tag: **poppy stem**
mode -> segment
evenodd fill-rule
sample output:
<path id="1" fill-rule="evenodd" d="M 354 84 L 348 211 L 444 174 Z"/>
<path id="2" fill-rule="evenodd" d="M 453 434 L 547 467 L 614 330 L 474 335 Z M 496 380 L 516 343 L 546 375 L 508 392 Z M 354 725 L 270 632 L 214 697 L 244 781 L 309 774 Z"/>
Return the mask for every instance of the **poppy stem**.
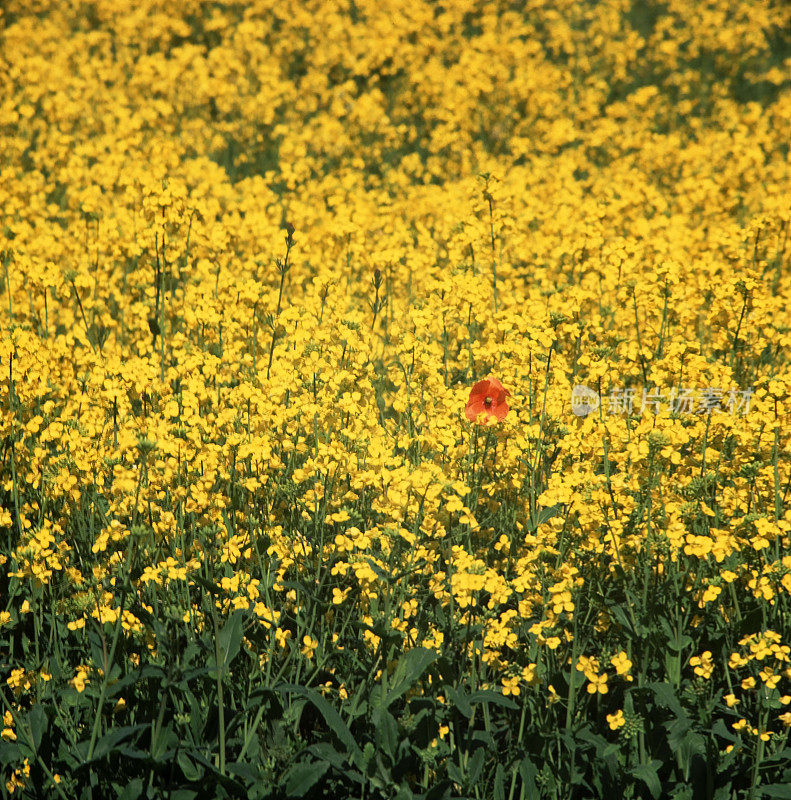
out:
<path id="1" fill-rule="evenodd" d="M 290 252 L 295 243 L 293 237 L 294 227 L 290 223 L 286 225 L 286 253 L 285 258 L 281 263 L 280 259 L 275 260 L 280 273 L 280 279 L 278 299 L 274 318 L 272 322 L 273 328 L 267 370 L 267 379 L 269 379 L 277 336 L 277 320 L 280 314 L 285 278 L 290 267 L 289 262 Z"/>
<path id="2" fill-rule="evenodd" d="M 448 371 L 447 358 L 448 340 L 448 336 L 445 321 L 445 316 L 443 313 L 443 334 L 442 338 L 443 350 L 443 373 L 445 386 L 448 386 Z"/>
<path id="3" fill-rule="evenodd" d="M 497 268 L 495 236 L 493 222 L 493 198 L 488 189 L 488 178 L 483 198 L 487 201 L 489 209 L 489 221 L 491 242 L 492 258 L 492 274 L 493 296 L 494 310 L 496 314 L 498 310 Z"/>
<path id="4" fill-rule="evenodd" d="M 476 376 L 474 367 L 473 348 L 472 321 L 471 322 L 472 308 L 472 303 L 470 303 L 469 307 L 467 327 L 468 337 L 468 370 L 470 378 L 474 380 Z"/>
<path id="5" fill-rule="evenodd" d="M 648 384 L 647 372 L 645 360 L 643 356 L 638 313 L 638 309 L 636 297 L 636 291 L 633 287 L 632 292 L 637 339 L 639 359 L 644 381 L 644 384 Z"/>
<path id="6" fill-rule="evenodd" d="M 480 496 L 482 488 L 483 475 L 485 470 L 487 454 L 492 437 L 492 431 L 487 427 L 483 450 L 479 461 L 477 457 L 478 443 L 477 428 L 476 431 L 476 452 L 475 463 L 478 463 L 478 472 L 474 484 L 475 494 L 471 509 L 472 515 L 477 517 Z"/>
<path id="7" fill-rule="evenodd" d="M 374 271 L 372 283 L 374 288 L 375 295 L 374 299 L 370 304 L 373 314 L 371 325 L 371 330 L 374 329 L 378 313 L 384 308 L 385 297 L 380 298 L 380 288 L 382 284 L 382 279 L 381 272 L 377 267 Z"/>
<path id="8" fill-rule="evenodd" d="M 546 404 L 550 375 L 550 371 L 552 348 L 548 350 L 542 406 L 536 449 L 536 461 L 532 468 L 531 481 L 531 495 L 530 499 L 531 517 L 531 526 L 534 531 L 537 526 L 538 513 L 537 502 L 537 475 L 541 460 L 541 451 L 543 440 L 544 427 L 546 410 Z"/>

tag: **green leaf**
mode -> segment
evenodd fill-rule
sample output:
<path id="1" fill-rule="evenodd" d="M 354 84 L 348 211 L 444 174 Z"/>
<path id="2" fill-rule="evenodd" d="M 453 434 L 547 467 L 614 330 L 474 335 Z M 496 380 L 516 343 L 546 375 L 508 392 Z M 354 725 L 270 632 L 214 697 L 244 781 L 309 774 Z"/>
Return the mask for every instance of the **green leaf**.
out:
<path id="1" fill-rule="evenodd" d="M 531 524 L 528 530 L 532 531 L 553 518 L 559 516 L 563 513 L 563 507 L 561 504 L 557 504 L 550 507 L 542 508 L 538 510 L 537 518 L 534 526 Z"/>
<path id="2" fill-rule="evenodd" d="M 423 674 L 431 663 L 437 659 L 438 654 L 434 651 L 420 646 L 409 651 L 403 656 L 398 661 L 393 674 L 391 684 L 385 700 L 385 706 L 388 707 L 410 689 Z"/>
<path id="3" fill-rule="evenodd" d="M 661 765 L 661 761 L 653 760 L 647 764 L 639 765 L 631 769 L 631 775 L 645 782 L 652 796 L 656 798 L 660 796 L 662 789 L 658 776 L 657 771 Z"/>
<path id="4" fill-rule="evenodd" d="M 180 739 L 171 726 L 168 724 L 160 730 L 158 736 L 152 741 L 151 752 L 151 757 L 156 761 L 166 761 L 173 757 L 174 753 L 179 746 Z"/>
<path id="5" fill-rule="evenodd" d="M 485 747 L 491 750 L 497 750 L 497 745 L 493 736 L 487 730 L 478 730 L 473 732 L 472 737 L 472 742 L 480 742 Z"/>
<path id="6" fill-rule="evenodd" d="M 380 750 L 390 758 L 391 762 L 395 760 L 396 751 L 398 746 L 398 729 L 396 721 L 388 710 L 380 707 L 373 710 L 371 718 L 374 725 L 377 744 Z"/>
<path id="7" fill-rule="evenodd" d="M 423 800 L 448 800 L 452 795 L 451 791 L 452 787 L 451 781 L 443 780 L 434 786 L 423 796 Z"/>
<path id="8" fill-rule="evenodd" d="M 198 795 L 198 791 L 191 789 L 181 788 L 183 789 L 177 789 L 169 793 L 169 800 L 194 800 Z"/>
<path id="9" fill-rule="evenodd" d="M 553 769 L 549 764 L 544 764 L 544 765 L 541 771 L 541 781 L 543 784 L 544 791 L 553 794 L 557 794 L 558 790 L 558 782 L 555 771 Z"/>
<path id="10" fill-rule="evenodd" d="M 671 748 L 676 752 L 680 748 L 682 743 L 685 739 L 692 726 L 688 718 L 677 718 L 666 725 L 668 733 L 667 741 Z"/>
<path id="11" fill-rule="evenodd" d="M 448 775 L 453 782 L 461 786 L 465 784 L 463 772 L 456 763 L 449 761 L 447 767 Z"/>
<path id="12" fill-rule="evenodd" d="M 469 694 L 469 700 L 471 704 L 480 703 L 492 703 L 510 709 L 517 709 L 518 705 L 512 700 L 493 690 L 479 690 Z"/>
<path id="13" fill-rule="evenodd" d="M 473 710 L 472 705 L 469 700 L 469 695 L 463 687 L 455 688 L 448 685 L 442 688 L 452 708 L 456 708 L 467 720 L 472 716 Z"/>
<path id="14" fill-rule="evenodd" d="M 762 759 L 761 763 L 762 767 L 774 764 L 791 765 L 791 748 L 784 748 L 784 749 Z"/>
<path id="15" fill-rule="evenodd" d="M 677 654 L 683 649 L 692 645 L 693 641 L 689 635 L 678 631 L 672 626 L 670 621 L 666 618 L 660 618 L 659 622 L 664 634 L 667 638 L 667 644 L 668 648 L 672 653 Z"/>
<path id="16" fill-rule="evenodd" d="M 136 740 L 139 733 L 150 728 L 148 724 L 140 724 L 132 726 L 124 726 L 110 729 L 97 743 L 93 756 L 93 761 L 99 760 L 103 758 L 115 749 L 119 744 L 133 739 Z"/>
<path id="17" fill-rule="evenodd" d="M 260 782 L 261 778 L 261 772 L 248 763 L 242 762 L 234 762 L 226 765 L 226 770 L 231 776 L 235 776 L 241 778 L 246 782 L 248 786 L 254 783 Z"/>
<path id="18" fill-rule="evenodd" d="M 150 753 L 134 747 L 128 747 L 124 746 L 118 750 L 119 755 L 125 758 L 142 761 L 150 761 Z M 87 742 L 85 744 L 87 748 Z"/>
<path id="19" fill-rule="evenodd" d="M 576 737 L 579 741 L 588 743 L 595 749 L 596 759 L 607 764 L 609 771 L 614 775 L 617 770 L 617 754 L 621 748 L 615 746 L 602 736 L 592 731 L 587 723 L 586 726 L 582 728 L 576 733 Z"/>
<path id="20" fill-rule="evenodd" d="M 527 797 L 537 797 L 539 792 L 536 782 L 539 772 L 528 756 L 524 756 L 519 766 L 519 772 L 525 791 L 523 794 Z"/>
<path id="21" fill-rule="evenodd" d="M 218 634 L 218 641 L 221 663 L 220 667 L 225 668 L 230 665 L 239 652 L 243 635 L 243 612 L 239 611 L 232 614 Z"/>
<path id="22" fill-rule="evenodd" d="M 275 691 L 268 687 L 259 687 L 251 692 L 247 698 L 247 704 L 245 710 L 241 715 L 245 716 L 253 710 L 257 711 L 261 708 L 266 708 L 263 718 L 267 720 L 274 719 L 281 719 L 283 715 L 283 710 L 278 697 Z"/>
<path id="23" fill-rule="evenodd" d="M 203 772 L 195 763 L 185 751 L 179 750 L 177 754 L 177 762 L 185 777 L 189 781 L 197 781 L 201 779 L 203 775 Z"/>
<path id="24" fill-rule="evenodd" d="M 321 760 L 329 763 L 338 770 L 343 770 L 346 766 L 346 761 L 342 753 L 339 753 L 330 742 L 321 742 L 310 745 L 307 750 Z"/>
<path id="25" fill-rule="evenodd" d="M 293 797 L 303 797 L 318 781 L 326 772 L 329 768 L 330 764 L 326 762 L 300 762 L 291 767 L 287 774 L 285 784 L 285 791 L 288 796 Z"/>
<path id="26" fill-rule="evenodd" d="M 502 764 L 498 763 L 496 768 L 494 780 L 494 800 L 505 800 L 505 772 Z"/>
<path id="27" fill-rule="evenodd" d="M 479 747 L 475 751 L 469 760 L 467 768 L 467 775 L 468 785 L 473 787 L 477 782 L 484 763 L 485 752 L 483 748 Z"/>
<path id="28" fill-rule="evenodd" d="M 791 798 L 791 787 L 787 784 L 770 784 L 763 786 L 757 787 L 757 793 L 761 796 L 772 798 L 777 798 L 781 800 L 786 800 Z"/>
<path id="29" fill-rule="evenodd" d="M 346 746 L 348 755 L 355 759 L 362 760 L 362 753 L 355 738 L 334 707 L 314 689 L 292 684 L 283 684 L 277 687 L 277 691 L 294 694 L 304 698 L 311 702 L 322 716 L 329 727 L 342 743 Z"/>
<path id="30" fill-rule="evenodd" d="M 632 620 L 626 611 L 622 606 L 615 604 L 607 605 L 607 611 L 621 627 L 631 632 L 634 637 L 641 638 L 644 634 L 648 632 L 644 626 L 638 623 L 637 627 L 633 624 Z M 605 602 L 606 600 L 602 598 Z"/>
<path id="31" fill-rule="evenodd" d="M 200 742 L 204 739 L 203 734 L 207 724 L 207 715 L 201 703 L 195 695 L 190 691 L 182 693 L 189 705 L 189 725 L 192 735 L 193 741 Z"/>
<path id="32" fill-rule="evenodd" d="M 668 683 L 660 682 L 647 683 L 647 688 L 651 689 L 659 705 L 672 711 L 678 717 L 684 719 L 688 719 L 688 715 L 679 700 L 672 685 Z"/>
<path id="33" fill-rule="evenodd" d="M 711 729 L 713 733 L 732 743 L 740 742 L 740 738 L 727 728 L 724 721 L 721 719 L 717 719 Z"/>
<path id="34" fill-rule="evenodd" d="M 702 735 L 692 730 L 687 730 L 683 736 L 677 739 L 673 733 L 669 733 L 668 738 L 668 742 L 672 749 L 674 749 L 682 760 L 681 763 L 685 765 L 690 764 L 694 756 L 699 756 L 705 758 L 706 752 L 706 741 Z M 673 727 L 672 725 L 668 729 L 670 732 Z"/>
<path id="35" fill-rule="evenodd" d="M 23 748 L 17 743 L 0 740 L 0 766 L 12 765 L 23 760 L 23 757 L 29 756 L 29 748 L 25 747 Z"/>
<path id="36" fill-rule="evenodd" d="M 35 750 L 38 751 L 44 734 L 48 726 L 48 719 L 42 705 L 37 703 L 33 705 L 28 714 L 27 719 L 31 732 Z"/>
<path id="37" fill-rule="evenodd" d="M 415 796 L 410 787 L 408 783 L 402 781 L 395 796 L 394 800 L 414 800 Z"/>
<path id="38" fill-rule="evenodd" d="M 117 800 L 137 800 L 143 796 L 143 778 L 135 778 L 122 789 L 121 789 L 117 795 Z"/>

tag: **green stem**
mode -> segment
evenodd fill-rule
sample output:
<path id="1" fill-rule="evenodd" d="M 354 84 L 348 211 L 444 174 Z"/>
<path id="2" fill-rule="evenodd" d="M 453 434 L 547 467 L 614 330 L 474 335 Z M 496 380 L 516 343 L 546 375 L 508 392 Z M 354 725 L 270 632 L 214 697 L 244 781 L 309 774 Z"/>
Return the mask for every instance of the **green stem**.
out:
<path id="1" fill-rule="evenodd" d="M 217 669 L 216 678 L 218 701 L 218 728 L 219 763 L 218 767 L 221 774 L 225 775 L 226 752 L 224 706 L 223 671 L 221 664 L 221 656 L 219 640 L 219 625 L 216 610 L 216 606 L 212 598 L 212 617 L 215 633 L 215 657 Z"/>
<path id="2" fill-rule="evenodd" d="M 85 763 L 90 762 L 93 756 L 101 723 L 103 706 L 109 679 L 109 675 L 113 665 L 115 652 L 121 628 L 126 594 L 125 589 L 122 594 L 118 617 L 115 624 L 113 638 L 109 655 L 105 666 L 98 704 L 97 712 L 95 717 L 87 755 Z"/>
<path id="3" fill-rule="evenodd" d="M 70 800 L 60 786 L 55 780 L 54 775 L 43 760 L 34 744 L 32 733 L 28 728 L 27 724 L 22 724 L 22 720 L 18 717 L 17 713 L 8 702 L 4 695 L 0 693 L 0 698 L 7 710 L 11 715 L 14 721 L 14 726 L 24 737 L 25 743 L 29 750 L 35 754 L 35 758 L 41 768 L 50 780 L 58 794 L 64 800 Z"/>

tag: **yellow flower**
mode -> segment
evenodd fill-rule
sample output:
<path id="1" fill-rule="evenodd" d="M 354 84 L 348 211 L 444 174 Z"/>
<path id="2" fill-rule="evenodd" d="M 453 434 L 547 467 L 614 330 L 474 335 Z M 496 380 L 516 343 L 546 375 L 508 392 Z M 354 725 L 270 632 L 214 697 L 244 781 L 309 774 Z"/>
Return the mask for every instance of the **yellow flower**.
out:
<path id="1" fill-rule="evenodd" d="M 782 677 L 780 674 L 776 674 L 770 667 L 765 667 L 758 673 L 761 679 L 768 689 L 774 689 L 777 685 Z"/>
<path id="2" fill-rule="evenodd" d="M 630 675 L 632 664 L 625 651 L 621 651 L 621 652 L 612 657 L 610 661 L 615 668 L 618 675 L 624 678 L 628 681 L 632 681 L 634 677 Z"/>
<path id="3" fill-rule="evenodd" d="M 333 595 L 332 600 L 333 604 L 338 605 L 342 604 L 349 594 L 351 590 L 350 587 L 344 590 L 341 590 L 336 587 L 333 587 Z"/>
<path id="4" fill-rule="evenodd" d="M 5 711 L 3 717 L 3 722 L 4 728 L 0 734 L 0 738 L 6 741 L 15 741 L 17 737 L 14 728 L 14 722 L 13 717 L 10 711 Z"/>
<path id="5" fill-rule="evenodd" d="M 531 663 L 522 669 L 521 676 L 522 680 L 529 685 L 533 685 L 538 682 L 537 673 L 537 664 Z"/>
<path id="6" fill-rule="evenodd" d="M 598 660 L 594 657 L 580 656 L 576 665 L 577 670 L 585 673 L 586 676 L 595 676 L 598 672 L 600 664 Z"/>
<path id="7" fill-rule="evenodd" d="M 8 686 L 13 690 L 14 694 L 18 697 L 22 694 L 31 691 L 35 684 L 36 680 L 36 673 L 29 672 L 22 668 L 14 668 L 6 681 Z"/>
<path id="8" fill-rule="evenodd" d="M 709 584 L 703 593 L 697 605 L 702 608 L 707 604 L 716 600 L 722 591 L 721 587 Z"/>
<path id="9" fill-rule="evenodd" d="M 728 707 L 731 708 L 738 704 L 740 701 L 735 695 L 731 693 L 724 696 L 724 698 Z"/>
<path id="10" fill-rule="evenodd" d="M 502 683 L 503 685 L 501 691 L 504 696 L 512 695 L 516 696 L 520 694 L 521 690 L 519 686 L 520 679 L 519 675 L 514 677 L 502 678 Z"/>
<path id="11" fill-rule="evenodd" d="M 749 658 L 746 657 L 738 653 L 732 653 L 729 658 L 728 665 L 731 670 L 734 670 L 749 663 Z"/>
<path id="12" fill-rule="evenodd" d="M 612 714 L 608 714 L 606 717 L 608 723 L 611 730 L 615 731 L 624 726 L 626 721 L 623 714 L 623 710 L 619 710 Z"/>
<path id="13" fill-rule="evenodd" d="M 699 676 L 709 680 L 714 668 L 714 664 L 711 651 L 705 651 L 699 656 L 693 656 L 690 660 L 690 665 L 694 667 L 694 673 Z"/>
<path id="14" fill-rule="evenodd" d="M 88 673 L 86 667 L 79 667 L 76 672 L 75 677 L 68 682 L 75 688 L 78 693 L 82 693 L 85 689 L 86 685 L 91 682 L 88 678 Z"/>
<path id="15" fill-rule="evenodd" d="M 313 658 L 315 650 L 318 645 L 318 640 L 315 639 L 308 635 L 304 635 L 302 640 L 303 644 L 301 651 L 304 656 L 309 659 Z"/>
<path id="16" fill-rule="evenodd" d="M 598 675 L 587 676 L 589 681 L 587 687 L 587 691 L 590 695 L 595 693 L 604 694 L 608 693 L 609 689 L 607 685 L 607 680 L 608 678 L 606 674 Z"/>

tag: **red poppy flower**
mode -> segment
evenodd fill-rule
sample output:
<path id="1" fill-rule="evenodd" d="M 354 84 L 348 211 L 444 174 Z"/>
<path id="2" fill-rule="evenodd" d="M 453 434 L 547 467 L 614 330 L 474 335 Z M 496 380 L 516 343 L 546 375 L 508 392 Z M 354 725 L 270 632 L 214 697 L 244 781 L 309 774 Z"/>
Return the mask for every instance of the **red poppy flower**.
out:
<path id="1" fill-rule="evenodd" d="M 480 413 L 486 413 L 485 422 L 490 423 L 504 419 L 509 409 L 506 399 L 511 393 L 503 387 L 499 380 L 491 377 L 478 382 L 472 387 L 465 411 L 467 418 L 471 421 L 475 421 Z"/>

